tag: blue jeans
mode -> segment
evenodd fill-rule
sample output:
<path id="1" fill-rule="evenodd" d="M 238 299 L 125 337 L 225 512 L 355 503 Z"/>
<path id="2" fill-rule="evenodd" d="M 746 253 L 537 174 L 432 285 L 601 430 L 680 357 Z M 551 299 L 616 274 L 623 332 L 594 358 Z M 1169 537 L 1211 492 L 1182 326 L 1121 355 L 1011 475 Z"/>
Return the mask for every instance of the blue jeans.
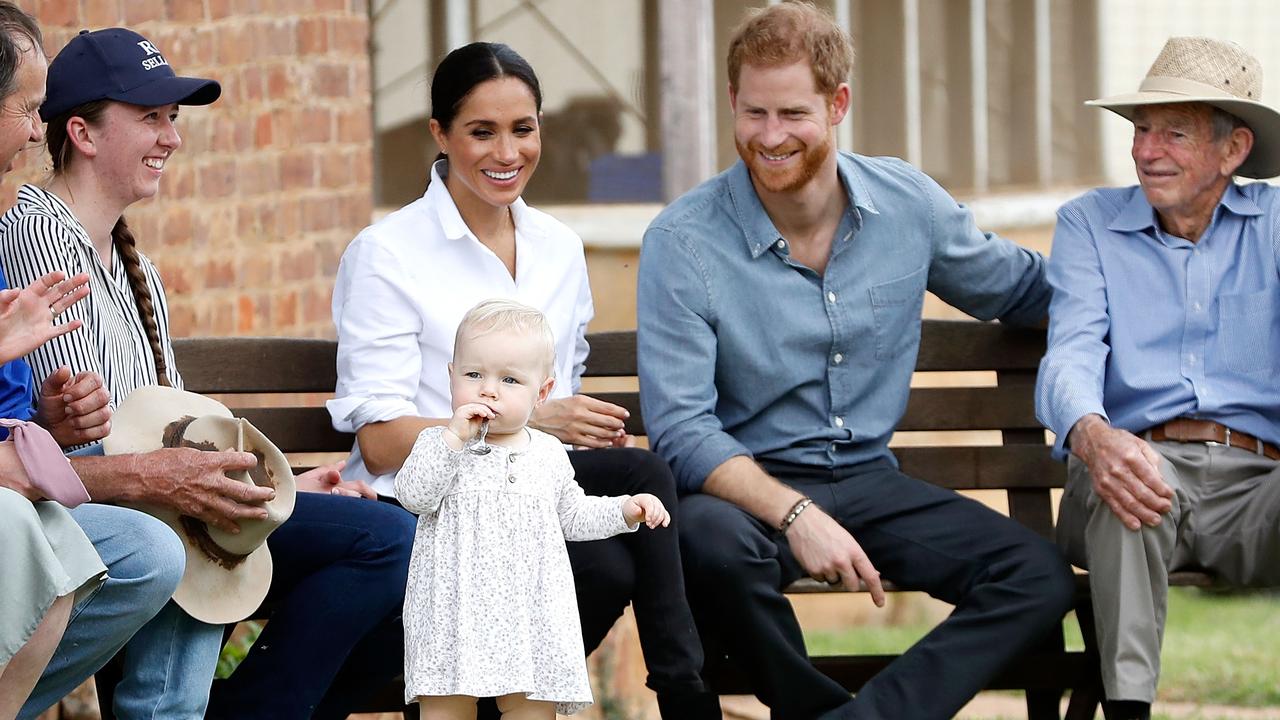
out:
<path id="1" fill-rule="evenodd" d="M 264 604 L 254 616 L 270 620 L 246 658 L 229 679 L 214 683 L 207 717 L 244 719 L 345 718 L 359 704 L 402 674 L 404 653 L 401 614 L 417 518 L 401 508 L 372 500 L 299 492 L 292 517 L 267 539 L 274 563 L 272 583 Z"/>
<path id="2" fill-rule="evenodd" d="M 71 619 L 57 650 L 18 717 L 34 718 L 97 671 L 122 647 L 126 648 L 125 681 L 116 689 L 115 712 L 119 718 L 202 718 L 209 686 L 221 646 L 221 628 L 192 620 L 169 600 L 185 568 L 185 552 L 175 533 L 162 522 L 138 511 L 106 505 L 86 504 L 70 511 L 96 548 L 108 570 L 106 583 L 74 606 Z"/>

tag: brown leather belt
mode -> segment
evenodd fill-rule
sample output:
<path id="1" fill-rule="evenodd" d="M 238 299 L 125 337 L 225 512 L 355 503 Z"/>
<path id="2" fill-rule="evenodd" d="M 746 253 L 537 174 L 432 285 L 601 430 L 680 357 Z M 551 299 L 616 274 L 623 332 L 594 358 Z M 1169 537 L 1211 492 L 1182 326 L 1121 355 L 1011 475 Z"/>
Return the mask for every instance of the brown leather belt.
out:
<path id="1" fill-rule="evenodd" d="M 1148 429 L 1142 434 L 1154 441 L 1201 442 L 1222 444 L 1260 454 L 1270 459 L 1280 461 L 1280 449 L 1261 441 L 1255 437 L 1212 421 L 1185 417 L 1175 419 Z"/>

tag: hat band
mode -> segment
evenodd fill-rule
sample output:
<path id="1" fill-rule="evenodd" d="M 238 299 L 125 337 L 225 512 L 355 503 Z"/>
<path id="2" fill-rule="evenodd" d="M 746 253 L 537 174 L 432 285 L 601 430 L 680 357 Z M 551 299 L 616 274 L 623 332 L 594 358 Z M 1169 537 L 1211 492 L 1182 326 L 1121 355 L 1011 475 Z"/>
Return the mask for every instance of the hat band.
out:
<path id="1" fill-rule="evenodd" d="M 1149 76 L 1144 79 L 1139 88 L 1139 92 L 1159 92 L 1194 97 L 1209 97 L 1233 100 L 1252 101 L 1247 98 L 1242 98 L 1212 85 L 1182 78 L 1166 76 Z"/>
<path id="2" fill-rule="evenodd" d="M 200 520 L 182 514 L 179 518 L 180 523 L 194 545 L 211 560 L 225 569 L 230 570 L 244 562 L 250 555 L 230 552 L 214 541 L 208 532 L 207 524 Z M 166 426 L 162 438 L 162 446 L 168 448 L 188 447 L 203 451 L 216 451 L 219 449 L 211 443 L 201 443 L 186 441 L 183 436 L 186 430 L 196 418 L 192 416 L 184 416 Z"/>

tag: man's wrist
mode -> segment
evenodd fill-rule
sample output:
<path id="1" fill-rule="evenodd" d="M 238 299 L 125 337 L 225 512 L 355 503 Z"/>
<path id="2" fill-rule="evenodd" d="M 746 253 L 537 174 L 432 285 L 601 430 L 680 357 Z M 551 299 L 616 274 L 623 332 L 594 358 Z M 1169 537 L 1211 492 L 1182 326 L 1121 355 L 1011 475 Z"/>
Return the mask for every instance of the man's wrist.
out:
<path id="1" fill-rule="evenodd" d="M 783 518 L 778 525 L 779 532 L 785 535 L 789 529 L 799 517 L 813 502 L 808 496 L 801 496 L 792 506 L 788 512 Z"/>

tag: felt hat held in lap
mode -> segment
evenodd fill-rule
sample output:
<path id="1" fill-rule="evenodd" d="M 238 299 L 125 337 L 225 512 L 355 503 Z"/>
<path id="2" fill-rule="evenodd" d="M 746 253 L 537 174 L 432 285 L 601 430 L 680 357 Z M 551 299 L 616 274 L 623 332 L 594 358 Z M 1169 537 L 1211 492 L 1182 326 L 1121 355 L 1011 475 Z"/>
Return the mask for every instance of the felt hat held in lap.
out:
<path id="1" fill-rule="evenodd" d="M 1132 121 L 1135 108 L 1143 105 L 1200 102 L 1216 107 L 1237 117 L 1246 123 L 1254 135 L 1254 148 L 1235 174 L 1251 178 L 1268 178 L 1280 175 L 1280 113 L 1261 102 L 1262 88 L 1262 67 L 1257 59 L 1233 43 L 1202 37 L 1174 37 L 1169 39 L 1142 81 L 1138 91 L 1089 101 L 1085 104 L 1106 108 Z"/>
<path id="2" fill-rule="evenodd" d="M 245 420 L 234 417 L 225 405 L 204 396 L 168 387 L 150 386 L 137 389 L 121 403 L 112 419 L 112 433 L 103 441 L 106 455 L 148 452 L 163 448 L 186 447 L 207 451 L 242 450 L 256 455 L 259 463 L 253 470 L 228 473 L 230 480 L 275 489 L 275 498 L 265 504 L 268 518 L 238 521 L 240 532 L 233 535 L 167 508 L 149 505 L 137 507 L 167 523 L 178 534 L 186 548 L 186 569 L 173 600 L 195 619 L 216 625 L 243 620 L 260 606 L 271 583 L 272 561 L 266 542 L 268 535 L 290 517 L 296 500 L 294 478 L 287 458 L 269 439 Z"/>

